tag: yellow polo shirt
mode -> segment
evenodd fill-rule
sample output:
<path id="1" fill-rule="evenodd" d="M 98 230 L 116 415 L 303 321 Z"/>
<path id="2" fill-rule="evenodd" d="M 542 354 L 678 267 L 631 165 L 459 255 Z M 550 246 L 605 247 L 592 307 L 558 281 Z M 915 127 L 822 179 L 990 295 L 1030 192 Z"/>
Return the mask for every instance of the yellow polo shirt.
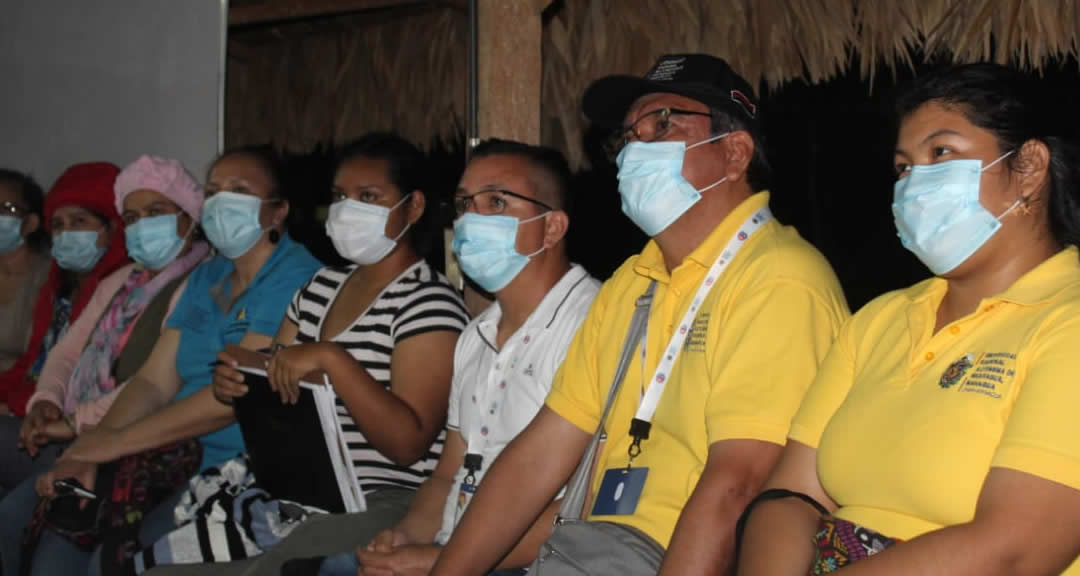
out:
<path id="1" fill-rule="evenodd" d="M 946 281 L 935 278 L 878 298 L 862 308 L 844 328 L 793 422 L 790 438 L 818 449 L 818 474 L 827 493 L 840 505 L 838 516 L 893 537 L 909 539 L 929 531 L 972 520 L 980 490 L 991 467 L 1016 469 L 1080 490 L 1080 385 L 1080 262 L 1076 248 L 1066 249 L 1026 274 L 1003 293 L 983 301 L 975 312 L 932 334 L 937 309 L 946 292 Z M 1075 564 L 1066 574 L 1080 574 Z"/>
<path id="2" fill-rule="evenodd" d="M 666 548 L 680 514 L 704 470 L 710 444 L 728 439 L 753 439 L 784 445 L 792 418 L 848 312 L 839 283 L 825 258 L 791 228 L 772 221 L 761 227 L 745 245 L 710 292 L 695 321 L 671 373 L 653 419 L 652 430 L 633 466 L 650 469 L 634 515 L 588 517 L 592 520 L 618 522 L 640 529 Z M 746 219 L 769 202 L 767 191 L 752 196 L 735 209 L 686 260 L 669 275 L 657 245 L 651 241 L 639 255 L 630 258 L 601 289 L 571 346 L 545 403 L 555 412 L 589 434 L 596 430 L 637 300 L 654 278 L 658 283 L 649 317 L 646 365 L 635 355 L 606 426 L 608 437 L 593 479 L 594 494 L 606 469 L 626 467 L 630 423 L 639 405 L 643 382 L 650 378 L 667 343 L 712 263 Z"/>

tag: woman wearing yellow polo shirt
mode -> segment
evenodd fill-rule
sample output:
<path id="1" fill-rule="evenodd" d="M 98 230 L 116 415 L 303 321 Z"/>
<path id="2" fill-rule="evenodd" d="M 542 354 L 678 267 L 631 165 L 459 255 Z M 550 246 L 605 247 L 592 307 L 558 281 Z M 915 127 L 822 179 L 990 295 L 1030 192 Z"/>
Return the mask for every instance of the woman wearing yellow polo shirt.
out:
<path id="1" fill-rule="evenodd" d="M 995 65 L 979 64 L 952 68 L 919 78 L 898 105 L 901 121 L 895 155 L 897 174 L 893 208 L 900 239 L 937 277 L 873 300 L 846 323 L 793 422 L 787 447 L 764 492 L 746 512 L 739 575 L 818 575 L 844 566 L 844 575 L 1080 574 L 1080 454 L 1080 260 L 1076 246 L 1080 237 L 1080 181 L 1073 147 L 1054 135 L 1059 127 L 1043 119 L 1047 102 L 1023 74 Z"/>

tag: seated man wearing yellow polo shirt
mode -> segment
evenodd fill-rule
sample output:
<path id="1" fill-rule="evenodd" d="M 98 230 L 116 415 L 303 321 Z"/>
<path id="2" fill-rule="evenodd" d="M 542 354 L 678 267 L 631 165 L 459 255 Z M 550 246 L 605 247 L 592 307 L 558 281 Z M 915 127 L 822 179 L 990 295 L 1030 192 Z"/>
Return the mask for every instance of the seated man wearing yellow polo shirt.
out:
<path id="1" fill-rule="evenodd" d="M 663 56 L 645 78 L 614 76 L 596 81 L 585 94 L 585 113 L 597 124 L 616 128 L 611 151 L 617 155 L 623 211 L 652 238 L 641 253 L 631 258 L 604 284 L 569 350 L 544 407 L 526 430 L 509 445 L 489 472 L 433 570 L 433 575 L 484 574 L 513 546 L 572 475 L 601 420 L 607 435 L 592 470 L 585 522 L 561 523 L 541 550 L 533 571 L 542 574 L 719 574 L 731 562 L 736 519 L 764 481 L 781 452 L 794 413 L 848 312 L 839 284 L 825 259 L 793 230 L 776 222 L 768 211 L 768 167 L 759 144 L 757 109 L 751 87 L 723 61 L 706 55 Z M 628 362 L 609 416 L 602 418 L 639 298 L 651 295 L 641 342 L 627 349 Z"/>

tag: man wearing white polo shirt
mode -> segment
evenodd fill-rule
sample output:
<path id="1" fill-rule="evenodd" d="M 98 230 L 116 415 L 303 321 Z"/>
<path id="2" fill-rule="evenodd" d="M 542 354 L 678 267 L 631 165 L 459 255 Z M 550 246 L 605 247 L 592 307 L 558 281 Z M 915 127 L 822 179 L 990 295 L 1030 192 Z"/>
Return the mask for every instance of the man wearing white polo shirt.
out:
<path id="1" fill-rule="evenodd" d="M 357 558 L 366 573 L 427 574 L 486 473 L 503 448 L 530 422 L 541 408 L 568 347 L 599 288 L 599 283 L 567 258 L 564 239 L 568 228 L 569 172 L 564 159 L 558 151 L 509 141 L 489 140 L 476 147 L 455 195 L 454 251 L 464 273 L 496 298 L 494 303 L 468 325 L 457 343 L 447 424 L 449 431 L 437 469 L 418 491 L 407 516 L 392 530 L 383 531 L 370 545 L 357 550 Z M 559 502 L 556 498 L 500 564 L 502 570 L 526 567 L 536 556 L 542 542 L 549 536 Z M 356 567 L 334 557 L 323 565 L 323 574 L 348 573 Z"/>

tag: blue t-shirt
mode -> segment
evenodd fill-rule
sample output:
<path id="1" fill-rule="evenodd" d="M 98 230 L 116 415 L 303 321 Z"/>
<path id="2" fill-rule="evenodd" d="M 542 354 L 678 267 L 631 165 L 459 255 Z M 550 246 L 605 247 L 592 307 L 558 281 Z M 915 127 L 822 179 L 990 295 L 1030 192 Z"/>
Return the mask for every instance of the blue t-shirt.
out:
<path id="1" fill-rule="evenodd" d="M 176 367 L 183 384 L 173 401 L 187 397 L 211 384 L 217 355 L 227 344 L 238 344 L 246 333 L 251 332 L 274 337 L 294 294 L 322 266 L 305 247 L 284 234 L 272 255 L 262 267 L 246 290 L 225 313 L 224 308 L 229 305 L 229 281 L 234 269 L 233 262 L 220 254 L 196 267 L 189 276 L 186 287 L 166 325 L 181 332 L 176 358 Z M 246 451 L 238 425 L 234 424 L 199 438 L 203 448 L 202 469 L 215 466 Z"/>

